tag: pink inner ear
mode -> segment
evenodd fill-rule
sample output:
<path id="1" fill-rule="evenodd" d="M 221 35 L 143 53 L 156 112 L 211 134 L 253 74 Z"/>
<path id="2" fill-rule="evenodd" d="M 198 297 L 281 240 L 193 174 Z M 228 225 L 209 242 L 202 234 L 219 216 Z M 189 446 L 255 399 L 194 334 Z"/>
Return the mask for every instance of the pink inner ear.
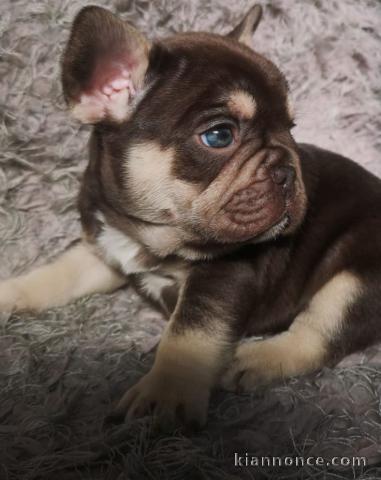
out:
<path id="1" fill-rule="evenodd" d="M 108 117 L 117 121 L 122 121 L 127 118 L 129 111 L 128 107 L 131 100 L 136 94 L 129 69 L 123 64 L 119 62 L 113 61 L 107 65 L 101 64 L 96 68 L 91 86 L 79 97 L 78 101 L 73 110 L 73 115 L 84 123 L 94 123 Z"/>
<path id="2" fill-rule="evenodd" d="M 107 95 L 108 95 L 126 88 L 131 89 L 131 94 L 135 94 L 135 90 L 131 78 L 130 70 L 127 62 L 111 61 L 104 64 L 100 63 L 97 67 L 94 74 L 91 90 L 97 90 Z"/>

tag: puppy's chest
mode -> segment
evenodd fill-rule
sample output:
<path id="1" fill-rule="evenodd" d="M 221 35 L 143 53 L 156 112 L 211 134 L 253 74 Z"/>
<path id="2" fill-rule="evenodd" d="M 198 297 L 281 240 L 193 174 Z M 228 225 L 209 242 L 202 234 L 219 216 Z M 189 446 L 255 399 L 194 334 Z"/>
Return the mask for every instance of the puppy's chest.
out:
<path id="1" fill-rule="evenodd" d="M 163 295 L 169 298 L 167 302 L 171 303 L 177 295 L 180 288 L 189 274 L 189 267 L 185 261 L 174 259 L 162 259 L 149 253 L 139 242 L 103 221 L 102 229 L 96 239 L 97 250 L 104 259 L 106 263 L 122 272 L 127 276 L 132 276 L 135 280 L 135 282 L 141 292 L 156 302 L 162 303 L 162 299 Z"/>

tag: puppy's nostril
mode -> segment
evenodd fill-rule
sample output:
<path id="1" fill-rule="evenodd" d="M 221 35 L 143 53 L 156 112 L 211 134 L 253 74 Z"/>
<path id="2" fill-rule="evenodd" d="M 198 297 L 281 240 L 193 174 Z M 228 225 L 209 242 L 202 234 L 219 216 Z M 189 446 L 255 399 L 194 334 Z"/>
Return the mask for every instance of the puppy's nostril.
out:
<path id="1" fill-rule="evenodd" d="M 296 174 L 294 168 L 289 166 L 279 166 L 274 168 L 273 168 L 271 172 L 271 176 L 273 180 L 277 185 L 281 185 L 285 188 L 287 189 L 291 187 L 292 186 L 295 179 Z"/>

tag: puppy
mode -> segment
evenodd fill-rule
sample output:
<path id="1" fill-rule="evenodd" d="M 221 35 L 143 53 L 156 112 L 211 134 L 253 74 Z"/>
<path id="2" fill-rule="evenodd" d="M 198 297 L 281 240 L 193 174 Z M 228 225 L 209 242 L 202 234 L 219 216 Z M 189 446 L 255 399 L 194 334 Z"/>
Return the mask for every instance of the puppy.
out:
<path id="1" fill-rule="evenodd" d="M 89 6 L 80 11 L 75 20 L 62 62 L 63 93 L 72 113 L 79 121 L 94 125 L 90 142 L 90 156 L 78 200 L 83 230 L 83 239 L 51 264 L 0 284 L 0 306 L 1 310 L 45 309 L 96 292 L 109 292 L 123 286 L 129 278 L 170 317 L 151 371 L 124 395 L 117 410 L 130 417 L 154 411 L 160 422 L 173 422 L 179 413 L 186 422 L 205 423 L 210 392 L 219 384 L 228 389 L 246 391 L 266 383 L 313 371 L 381 339 L 381 181 L 348 159 L 313 146 L 295 143 L 290 131 L 294 123 L 288 104 L 286 80 L 275 65 L 250 48 L 251 37 L 261 17 L 261 7 L 253 7 L 241 23 L 227 36 L 205 33 L 181 33 L 152 43 L 130 25 L 100 7 Z M 237 343 L 245 335 L 265 336 L 264 340 Z"/>

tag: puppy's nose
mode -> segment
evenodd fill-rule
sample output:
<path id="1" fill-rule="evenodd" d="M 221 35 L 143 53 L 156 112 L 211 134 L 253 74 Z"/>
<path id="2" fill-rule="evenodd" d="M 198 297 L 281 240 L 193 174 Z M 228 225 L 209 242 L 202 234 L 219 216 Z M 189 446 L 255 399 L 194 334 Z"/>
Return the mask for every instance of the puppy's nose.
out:
<path id="1" fill-rule="evenodd" d="M 275 184 L 283 186 L 287 191 L 291 188 L 293 184 L 295 179 L 296 173 L 294 168 L 290 166 L 278 166 L 273 168 L 271 172 L 271 176 Z"/>

